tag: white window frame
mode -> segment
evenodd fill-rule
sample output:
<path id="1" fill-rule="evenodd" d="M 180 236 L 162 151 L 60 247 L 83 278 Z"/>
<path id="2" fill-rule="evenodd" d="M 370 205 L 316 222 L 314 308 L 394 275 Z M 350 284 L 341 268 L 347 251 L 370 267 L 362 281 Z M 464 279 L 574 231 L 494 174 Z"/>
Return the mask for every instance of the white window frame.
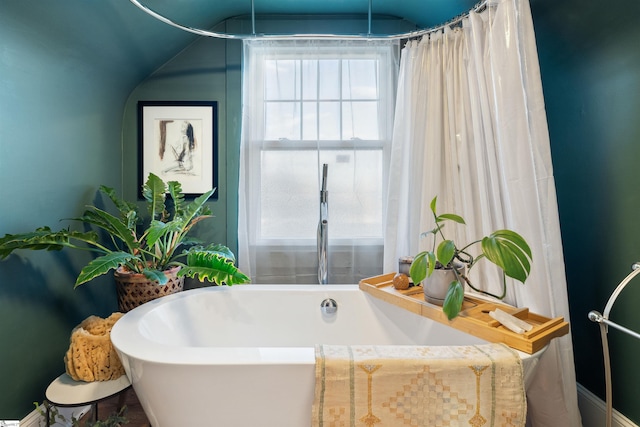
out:
<path id="1" fill-rule="evenodd" d="M 386 122 L 379 139 L 375 140 L 357 140 L 357 149 L 351 144 L 345 144 L 345 140 L 304 140 L 302 128 L 299 132 L 302 139 L 296 140 L 275 139 L 251 142 L 260 145 L 259 153 L 266 151 L 281 151 L 307 149 L 316 150 L 381 150 L 383 162 L 381 181 L 383 198 L 379 209 L 384 210 L 388 172 L 393 123 L 393 111 L 395 103 L 395 90 L 396 86 L 398 47 L 391 44 L 386 51 L 367 49 L 366 44 L 360 52 L 354 47 L 348 48 L 353 52 L 353 56 L 337 58 L 328 46 L 325 52 L 318 54 L 317 59 L 376 59 L 380 61 L 392 61 L 392 67 L 379 66 L 379 85 L 377 98 L 350 99 L 344 100 L 340 88 L 340 98 L 334 100 L 330 99 L 314 100 L 317 106 L 322 102 L 334 101 L 340 103 L 340 136 L 343 137 L 343 122 L 342 111 L 345 102 L 372 102 L 385 103 L 383 108 L 379 108 L 379 119 Z M 287 238 L 263 237 L 259 218 L 255 223 L 255 229 L 251 232 L 253 244 L 265 248 L 277 248 L 283 246 L 307 246 L 315 245 L 315 238 Z M 331 235 L 331 245 L 383 246 L 384 225 L 382 222 L 379 235 L 374 237 L 337 238 Z M 270 46 L 269 53 L 260 56 L 260 60 L 302 60 L 295 47 L 285 47 L 275 54 Z M 261 187 L 261 155 L 254 155 L 250 162 L 252 169 L 259 172 L 252 174 L 252 192 L 251 197 L 260 199 L 258 192 Z M 262 106 L 255 111 L 261 111 L 263 131 L 265 125 L 266 113 L 265 104 L 275 100 L 268 100 L 265 95 L 262 101 Z M 300 94 L 296 99 L 280 101 L 298 103 L 301 109 L 303 103 L 313 101 L 307 100 Z M 262 216 L 261 207 L 258 202 L 258 216 Z M 316 116 L 316 128 L 319 133 L 318 118 Z M 253 64 L 264 70 L 263 64 Z M 331 209 L 331 194 L 328 201 Z M 392 68 L 393 72 L 384 71 Z M 302 110 L 298 113 L 302 115 Z"/>

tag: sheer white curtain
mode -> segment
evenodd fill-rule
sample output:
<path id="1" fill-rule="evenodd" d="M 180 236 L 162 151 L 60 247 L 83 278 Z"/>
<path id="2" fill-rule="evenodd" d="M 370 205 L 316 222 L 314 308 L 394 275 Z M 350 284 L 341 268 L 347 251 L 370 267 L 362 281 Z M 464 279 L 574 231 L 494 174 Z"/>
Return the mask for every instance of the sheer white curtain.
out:
<path id="1" fill-rule="evenodd" d="M 238 259 L 240 268 L 251 277 L 253 283 L 318 283 L 318 267 L 316 243 L 322 165 L 328 163 L 329 283 L 357 283 L 360 278 L 382 274 L 383 240 L 383 195 L 386 188 L 398 67 L 399 43 L 387 41 L 288 40 L 284 41 L 253 40 L 244 42 L 242 139 L 240 152 Z"/>
<path id="2" fill-rule="evenodd" d="M 434 227 L 428 203 L 437 194 L 439 211 L 458 213 L 468 221 L 467 227 L 454 227 L 460 239 L 470 242 L 500 228 L 511 228 L 525 236 L 533 251 L 532 272 L 526 284 L 510 283 L 506 301 L 548 316 L 569 316 L 561 239 L 547 125 L 530 7 L 526 0 L 490 0 L 485 11 L 470 14 L 461 27 L 431 34 L 419 41 L 410 41 L 402 51 L 392 149 L 385 235 L 384 271 L 396 271 L 398 256 L 414 254 L 426 248 L 426 242 L 420 242 L 420 233 Z M 578 409 L 571 337 L 566 336 L 552 341 L 540 361 L 537 373 L 529 389 L 529 424 L 537 427 L 581 426 Z M 495 291 L 501 286 L 500 273 L 487 264 L 485 269 L 472 272 L 474 280 Z"/>

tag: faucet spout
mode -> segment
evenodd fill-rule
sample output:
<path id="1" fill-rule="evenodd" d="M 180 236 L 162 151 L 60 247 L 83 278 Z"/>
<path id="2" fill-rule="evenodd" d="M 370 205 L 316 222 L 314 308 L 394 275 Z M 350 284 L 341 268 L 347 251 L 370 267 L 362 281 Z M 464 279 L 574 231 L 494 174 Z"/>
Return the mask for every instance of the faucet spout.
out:
<path id="1" fill-rule="evenodd" d="M 320 193 L 320 215 L 317 233 L 318 270 L 318 278 L 319 284 L 328 284 L 328 193 L 326 189 L 327 181 L 328 164 L 323 164 L 322 185 Z"/>

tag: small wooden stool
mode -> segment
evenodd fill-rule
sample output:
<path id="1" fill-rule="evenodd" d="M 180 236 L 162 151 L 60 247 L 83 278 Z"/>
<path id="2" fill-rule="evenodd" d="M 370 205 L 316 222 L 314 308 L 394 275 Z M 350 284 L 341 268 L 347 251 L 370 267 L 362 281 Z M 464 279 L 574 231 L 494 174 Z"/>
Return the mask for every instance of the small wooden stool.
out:
<path id="1" fill-rule="evenodd" d="M 119 407 L 122 407 L 124 402 L 124 392 L 130 388 L 131 384 L 126 375 L 122 376 L 116 380 L 87 382 L 73 380 L 69 375 L 65 373 L 56 378 L 48 387 L 45 393 L 47 402 L 46 406 L 47 410 L 47 426 L 49 426 L 49 405 L 64 407 L 69 407 L 91 405 L 92 407 L 94 421 L 98 421 L 98 402 L 120 394 Z"/>

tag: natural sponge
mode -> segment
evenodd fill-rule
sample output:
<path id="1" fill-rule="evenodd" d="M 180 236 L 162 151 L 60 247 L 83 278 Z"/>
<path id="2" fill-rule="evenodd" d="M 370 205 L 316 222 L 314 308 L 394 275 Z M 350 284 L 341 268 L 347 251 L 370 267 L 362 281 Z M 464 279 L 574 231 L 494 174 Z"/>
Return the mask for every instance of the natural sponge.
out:
<path id="1" fill-rule="evenodd" d="M 70 340 L 70 346 L 64 358 L 67 375 L 77 381 L 106 381 L 116 379 L 125 373 L 121 362 L 111 342 L 110 333 L 113 326 L 124 313 L 115 312 L 106 319 L 95 316 L 90 316 L 73 329 Z"/>

